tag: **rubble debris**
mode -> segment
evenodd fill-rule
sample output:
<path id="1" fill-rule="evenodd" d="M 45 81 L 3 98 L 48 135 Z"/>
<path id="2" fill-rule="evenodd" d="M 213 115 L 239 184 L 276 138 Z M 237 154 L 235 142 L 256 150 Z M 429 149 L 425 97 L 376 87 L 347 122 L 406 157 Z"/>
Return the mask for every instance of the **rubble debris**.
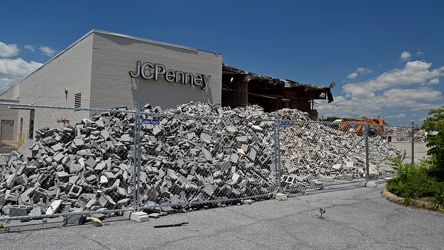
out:
<path id="1" fill-rule="evenodd" d="M 386 126 L 385 129 L 385 134 L 391 136 L 393 141 L 410 141 L 411 143 L 412 133 L 412 127 L 407 126 L 403 127 L 395 126 L 394 127 L 390 126 Z M 414 128 L 414 141 L 417 142 L 425 142 L 426 140 L 427 133 L 425 131 L 418 128 Z"/>
<path id="2" fill-rule="evenodd" d="M 9 157 L 0 156 L 0 216 L 25 216 L 31 214 L 51 214 L 75 211 L 94 211 L 110 209 L 128 208 L 132 205 L 135 179 L 139 179 L 140 203 L 145 213 L 162 215 L 182 210 L 184 204 L 197 204 L 201 201 L 233 199 L 270 194 L 277 190 L 276 182 L 274 114 L 264 112 L 261 107 L 254 105 L 235 109 L 200 103 L 188 103 L 166 110 L 146 104 L 141 113 L 141 119 L 157 119 L 159 123 L 143 124 L 139 135 L 141 163 L 139 175 L 134 175 L 134 114 L 125 112 L 108 112 L 94 115 L 73 125 L 62 128 L 44 128 L 36 131 L 36 140 L 29 140 L 19 149 L 11 153 Z M 364 164 L 365 147 L 356 143 L 357 137 L 320 124 L 311 122 L 306 113 L 292 109 L 283 109 L 278 111 L 279 120 L 291 120 L 290 126 L 280 129 L 281 175 L 292 175 L 299 185 L 313 185 L 318 189 L 323 183 L 314 179 L 334 180 L 339 179 L 346 180 L 365 177 Z M 373 174 L 377 174 L 378 162 L 395 155 L 396 149 L 381 138 L 373 137 L 370 144 L 379 157 L 372 164 Z M 80 223 L 81 217 L 69 218 L 68 223 Z M 190 208 L 199 205 L 186 205 Z"/>

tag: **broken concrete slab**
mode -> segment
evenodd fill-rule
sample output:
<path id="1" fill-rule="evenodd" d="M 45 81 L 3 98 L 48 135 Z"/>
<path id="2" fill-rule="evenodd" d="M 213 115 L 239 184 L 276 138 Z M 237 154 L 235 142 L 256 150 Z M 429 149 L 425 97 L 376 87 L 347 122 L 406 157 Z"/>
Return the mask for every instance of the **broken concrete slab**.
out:
<path id="1" fill-rule="evenodd" d="M 59 209 L 62 202 L 62 200 L 57 200 L 53 201 L 46 211 L 45 215 L 46 214 L 48 215 L 52 214 L 57 213 L 57 212 Z"/>
<path id="2" fill-rule="evenodd" d="M 138 222 L 142 222 L 149 221 L 149 217 L 147 213 L 140 211 L 135 212 L 129 211 L 125 211 L 124 213 L 124 217 L 131 220 Z"/>
<path id="3" fill-rule="evenodd" d="M 92 225 L 96 227 L 100 227 L 103 226 L 103 222 L 99 219 L 95 217 L 91 217 L 90 220 Z"/>

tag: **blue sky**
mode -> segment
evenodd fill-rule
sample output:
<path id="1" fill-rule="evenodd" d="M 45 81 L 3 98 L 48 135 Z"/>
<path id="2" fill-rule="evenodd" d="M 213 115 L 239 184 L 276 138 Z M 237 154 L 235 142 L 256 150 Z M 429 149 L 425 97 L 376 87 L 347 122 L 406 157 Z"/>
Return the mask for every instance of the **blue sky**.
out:
<path id="1" fill-rule="evenodd" d="M 316 102 L 315 107 L 319 112 L 320 117 L 336 116 L 340 117 L 381 116 L 390 124 L 402 125 L 414 122 L 419 125 L 428 115 L 429 108 L 437 108 L 443 105 L 444 47 L 444 1 L 430 0 L 413 1 L 409 0 L 347 0 L 244 1 L 240 0 L 214 1 L 210 0 L 194 1 L 165 0 L 161 1 L 93 1 L 18 1 L 1 2 L 0 29 L 0 94 L 66 48 L 92 29 L 96 29 L 165 42 L 221 53 L 226 64 L 259 74 L 311 84 L 327 86 L 334 81 L 337 85 L 331 90 L 336 100 L 331 103 L 321 100 Z"/>

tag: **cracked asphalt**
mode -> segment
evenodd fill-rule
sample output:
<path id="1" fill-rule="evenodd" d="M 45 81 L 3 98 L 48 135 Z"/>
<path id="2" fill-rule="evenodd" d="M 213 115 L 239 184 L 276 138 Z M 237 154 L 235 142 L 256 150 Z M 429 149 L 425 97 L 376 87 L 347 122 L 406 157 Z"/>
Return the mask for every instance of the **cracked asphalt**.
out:
<path id="1" fill-rule="evenodd" d="M 151 219 L 147 222 L 139 223 L 119 217 L 104 220 L 103 227 L 95 227 L 90 224 L 62 227 L 60 221 L 49 221 L 45 223 L 34 221 L 23 223 L 13 221 L 4 226 L 10 229 L 10 233 L 0 232 L 0 249 L 185 249 L 363 249 L 444 249 L 444 214 L 437 212 L 412 208 L 399 205 L 390 202 L 380 196 L 385 184 L 381 183 L 376 187 L 359 187 L 355 185 L 334 190 L 324 190 L 301 195 L 291 195 L 287 201 L 268 200 L 257 202 L 250 205 L 229 206 L 170 215 L 156 219 Z M 188 222 L 186 226 L 159 228 L 152 228 L 156 225 L 181 223 Z M 323 208 L 327 211 L 321 218 L 319 208 Z"/>

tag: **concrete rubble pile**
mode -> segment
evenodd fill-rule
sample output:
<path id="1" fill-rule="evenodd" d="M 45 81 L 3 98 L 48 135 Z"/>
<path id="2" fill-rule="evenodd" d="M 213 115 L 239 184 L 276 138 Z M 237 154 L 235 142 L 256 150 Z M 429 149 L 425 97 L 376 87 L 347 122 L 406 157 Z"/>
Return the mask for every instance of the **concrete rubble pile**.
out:
<path id="1" fill-rule="evenodd" d="M 304 188 L 316 186 L 320 181 L 329 182 L 336 180 L 345 180 L 350 181 L 356 179 L 361 179 L 366 178 L 365 169 L 366 165 L 365 150 L 365 138 L 351 133 L 345 133 L 326 125 L 319 123 L 308 122 L 306 123 L 293 123 L 292 126 L 281 130 L 280 138 L 281 142 L 281 150 L 284 161 L 283 165 L 284 185 L 293 184 L 300 188 Z M 377 136 L 375 137 L 369 137 L 369 172 L 370 178 L 378 178 L 384 170 L 379 168 L 383 161 L 396 156 L 401 152 L 393 145 L 388 143 L 386 139 Z"/>
<path id="2" fill-rule="evenodd" d="M 392 140 L 399 141 L 411 141 L 412 135 L 412 128 L 410 127 L 386 127 L 386 134 L 392 136 Z M 427 135 L 424 130 L 420 130 L 416 128 L 415 127 L 414 134 L 414 141 L 417 142 L 424 142 L 426 139 L 426 135 Z"/>
<path id="3" fill-rule="evenodd" d="M 36 131 L 36 139 L 27 141 L 22 147 L 7 157 L 0 156 L 0 216 L 36 216 L 67 212 L 94 211 L 133 207 L 134 189 L 140 189 L 139 205 L 151 213 L 169 213 L 182 208 L 174 204 L 192 203 L 198 206 L 201 202 L 257 196 L 269 197 L 276 189 L 275 163 L 275 147 L 274 114 L 264 112 L 259 106 L 231 109 L 209 104 L 189 103 L 165 110 L 146 104 L 141 113 L 141 118 L 150 121 L 157 120 L 160 124 L 153 123 L 143 124 L 139 137 L 134 134 L 134 114 L 120 111 L 97 114 L 74 125 L 61 128 L 47 128 Z M 309 122 L 306 114 L 297 110 L 284 109 L 278 111 L 280 119 L 296 121 L 291 128 L 280 129 L 282 174 L 294 174 L 302 184 L 310 184 L 312 179 L 322 177 L 334 179 L 361 178 L 363 174 L 364 147 L 352 147 L 356 138 L 321 124 Z M 134 175 L 134 137 L 140 139 L 141 155 L 140 175 Z M 376 147 L 384 158 L 391 156 L 395 151 L 387 145 L 375 140 Z M 349 149 L 352 153 L 342 157 L 341 148 Z M 134 179 L 139 180 L 138 188 L 134 186 Z"/>

